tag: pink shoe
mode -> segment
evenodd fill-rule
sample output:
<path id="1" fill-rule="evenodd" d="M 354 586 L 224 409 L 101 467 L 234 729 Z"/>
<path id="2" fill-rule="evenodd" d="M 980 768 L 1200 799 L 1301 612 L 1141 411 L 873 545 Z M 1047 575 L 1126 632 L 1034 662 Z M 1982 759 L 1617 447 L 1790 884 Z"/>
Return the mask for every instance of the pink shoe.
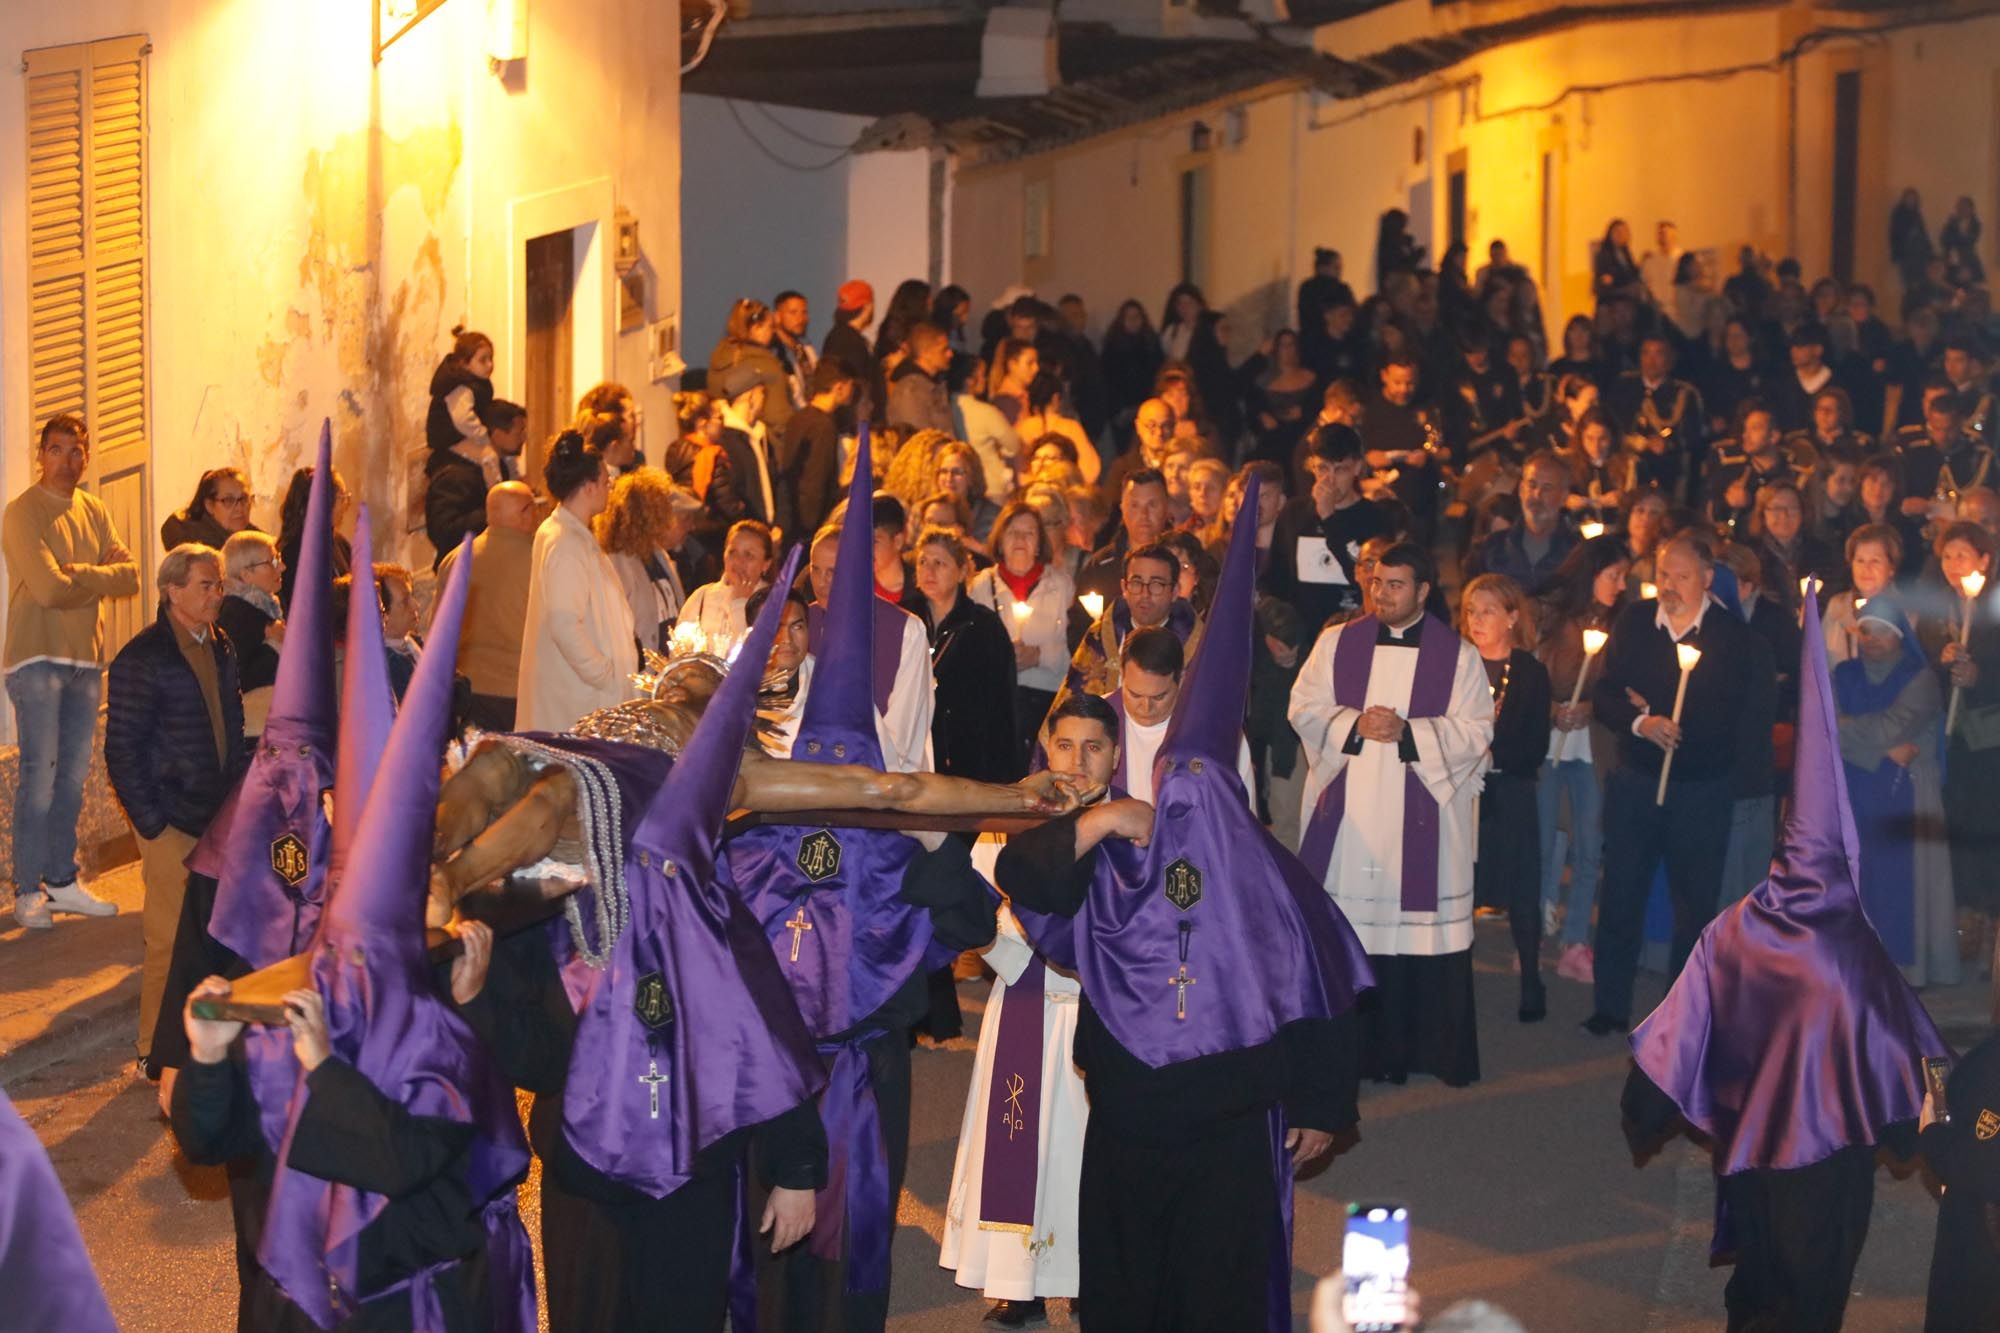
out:
<path id="1" fill-rule="evenodd" d="M 1574 943 L 1564 949 L 1556 969 L 1558 976 L 1584 984 L 1592 984 L 1594 980 L 1594 954 L 1589 946 L 1581 943 Z"/>

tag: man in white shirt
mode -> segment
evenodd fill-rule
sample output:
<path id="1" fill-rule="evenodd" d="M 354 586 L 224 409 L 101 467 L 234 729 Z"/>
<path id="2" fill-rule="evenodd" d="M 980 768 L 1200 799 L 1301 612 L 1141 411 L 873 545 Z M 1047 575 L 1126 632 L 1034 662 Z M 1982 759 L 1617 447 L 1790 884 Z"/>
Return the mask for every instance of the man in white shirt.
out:
<path id="1" fill-rule="evenodd" d="M 935 696 L 928 637 L 922 620 L 878 596 L 874 600 L 878 647 L 873 685 L 878 733 L 888 771 L 932 771 L 931 732 Z M 832 592 L 841 528 L 830 524 L 814 536 L 807 571 L 815 599 L 810 620 L 812 648 L 817 654 L 824 635 L 824 612 Z M 899 646 L 894 657 L 882 650 L 891 641 Z"/>
<path id="2" fill-rule="evenodd" d="M 1678 245 L 1678 228 L 1672 221 L 1662 220 L 1657 225 L 1656 248 L 1649 252 L 1641 262 L 1642 280 L 1655 305 L 1661 310 L 1671 314 L 1674 310 L 1674 279 L 1684 250 Z"/>
<path id="3" fill-rule="evenodd" d="M 1154 763 L 1180 696 L 1185 654 L 1181 640 L 1168 628 L 1135 629 L 1125 642 L 1119 693 L 1111 700 L 1122 716 L 1118 783 L 1134 798 L 1151 804 L 1154 794 Z M 1246 741 L 1239 749 L 1238 770 L 1247 796 L 1255 790 L 1249 749 Z"/>

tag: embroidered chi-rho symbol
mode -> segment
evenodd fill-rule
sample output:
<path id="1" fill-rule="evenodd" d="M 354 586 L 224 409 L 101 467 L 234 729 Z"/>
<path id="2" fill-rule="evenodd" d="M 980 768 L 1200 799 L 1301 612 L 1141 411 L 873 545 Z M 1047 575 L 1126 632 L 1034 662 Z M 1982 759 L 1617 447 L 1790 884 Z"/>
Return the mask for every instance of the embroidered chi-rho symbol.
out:
<path id="1" fill-rule="evenodd" d="M 648 1029 L 659 1029 L 673 1018 L 673 1008 L 661 973 L 655 972 L 644 975 L 637 984 L 633 1012 Z"/>
<path id="2" fill-rule="evenodd" d="M 2000 1133 L 2000 1115 L 1989 1109 L 1982 1109 L 1974 1125 L 1975 1137 L 1981 1141 L 1991 1140 Z"/>
<path id="3" fill-rule="evenodd" d="M 306 878 L 309 868 L 309 853 L 303 841 L 294 833 L 286 832 L 273 841 L 270 848 L 270 863 L 273 870 L 288 886 L 297 887 Z"/>
<path id="4" fill-rule="evenodd" d="M 1164 871 L 1164 897 L 1181 912 L 1186 912 L 1199 902 L 1202 896 L 1202 876 L 1200 870 L 1182 857 L 1169 864 Z"/>
<path id="5" fill-rule="evenodd" d="M 795 864 L 809 882 L 819 883 L 833 876 L 839 872 L 842 850 L 840 844 L 830 830 L 822 829 L 802 837 L 798 845 Z"/>

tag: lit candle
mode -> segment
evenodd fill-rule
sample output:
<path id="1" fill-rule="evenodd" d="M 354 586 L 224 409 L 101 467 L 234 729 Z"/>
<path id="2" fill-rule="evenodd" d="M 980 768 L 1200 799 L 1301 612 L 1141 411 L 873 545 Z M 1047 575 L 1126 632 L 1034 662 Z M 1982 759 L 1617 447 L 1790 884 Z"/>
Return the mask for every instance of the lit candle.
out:
<path id="1" fill-rule="evenodd" d="M 1986 578 L 1982 571 L 1975 570 L 1964 575 L 1960 582 L 1963 602 L 1960 635 L 1961 657 L 1965 656 L 1965 649 L 1969 639 L 1970 620 L 1973 605 L 1983 590 Z M 1945 729 L 1947 738 L 1954 729 L 1961 702 L 1962 688 L 1954 683 L 1950 698 Z"/>
<path id="2" fill-rule="evenodd" d="M 1021 636 L 1025 632 L 1027 625 L 1033 614 L 1033 610 L 1029 603 L 1016 600 L 1011 607 L 1011 615 L 1014 628 L 1014 637 L 1018 643 Z"/>
<path id="3" fill-rule="evenodd" d="M 1691 644 L 1681 643 L 1676 645 L 1677 656 L 1680 673 L 1671 719 L 1677 726 L 1680 722 L 1689 676 L 1700 660 L 1700 650 Z M 1663 757 L 1656 796 L 1656 806 L 1663 806 L 1667 788 L 1674 751 L 1668 749 Z"/>
<path id="4" fill-rule="evenodd" d="M 1104 611 L 1105 599 L 1101 593 L 1093 591 L 1081 594 L 1078 599 L 1079 603 L 1090 617 L 1093 623 L 1100 619 Z"/>
<path id="5" fill-rule="evenodd" d="M 1658 596 L 1658 589 L 1656 584 L 1652 582 L 1641 582 L 1640 587 L 1640 595 L 1643 600 L 1656 600 Z"/>
<path id="6" fill-rule="evenodd" d="M 1603 535 L 1606 526 L 1600 521 L 1592 519 L 1582 522 L 1579 526 L 1579 532 L 1584 540 L 1594 540 Z"/>
<path id="7" fill-rule="evenodd" d="M 670 635 L 669 648 L 669 655 L 675 657 L 699 653 L 704 650 L 706 637 L 700 625 L 690 622 L 684 622 L 675 625 Z"/>
<path id="8" fill-rule="evenodd" d="M 1569 703 L 1572 708 L 1579 704 L 1584 682 L 1592 660 L 1603 648 L 1608 638 L 1608 633 L 1602 629 L 1588 628 L 1582 631 L 1582 643 L 1585 656 L 1577 677 Z"/>

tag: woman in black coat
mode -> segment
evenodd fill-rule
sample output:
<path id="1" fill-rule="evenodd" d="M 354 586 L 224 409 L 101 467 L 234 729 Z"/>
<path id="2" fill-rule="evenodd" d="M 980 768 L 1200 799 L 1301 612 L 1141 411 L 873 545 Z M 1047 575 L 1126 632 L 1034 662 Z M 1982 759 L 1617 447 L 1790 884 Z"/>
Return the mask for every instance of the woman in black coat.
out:
<path id="1" fill-rule="evenodd" d="M 1104 336 L 1100 351 L 1100 359 L 1113 414 L 1120 417 L 1133 411 L 1153 393 L 1154 384 L 1165 358 L 1160 339 L 1142 303 L 1128 299 L 1121 306 Z"/>
<path id="2" fill-rule="evenodd" d="M 1489 769 L 1480 803 L 1475 903 L 1505 907 L 1519 960 L 1521 984 L 1518 1018 L 1525 1024 L 1546 1016 L 1545 990 L 1538 971 L 1541 928 L 1539 820 L 1536 783 L 1549 746 L 1552 698 L 1548 672 L 1526 647 L 1534 638 L 1530 605 L 1520 586 L 1506 576 L 1487 574 L 1468 583 L 1461 602 L 1461 632 L 1479 651 L 1494 697 L 1496 712 Z"/>
<path id="3" fill-rule="evenodd" d="M 905 606 L 923 619 L 929 632 L 935 685 L 932 737 L 936 772 L 989 782 L 1011 783 L 1025 775 L 1025 760 L 1017 739 L 1014 718 L 1016 679 L 1014 644 L 996 612 L 966 596 L 963 586 L 970 558 L 961 533 L 951 528 L 928 527 L 920 534 L 914 554 L 915 578 L 905 594 Z"/>

